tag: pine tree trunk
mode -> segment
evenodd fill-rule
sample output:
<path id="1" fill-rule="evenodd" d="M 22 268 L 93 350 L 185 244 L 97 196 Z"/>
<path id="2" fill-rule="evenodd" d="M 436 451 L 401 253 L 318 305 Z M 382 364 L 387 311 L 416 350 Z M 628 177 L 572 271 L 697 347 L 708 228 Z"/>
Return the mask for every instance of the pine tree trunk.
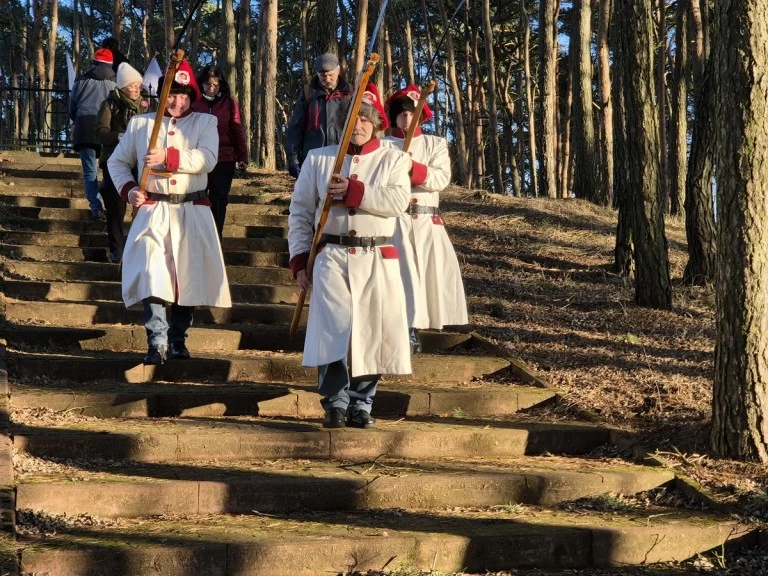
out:
<path id="1" fill-rule="evenodd" d="M 688 39 L 687 0 L 678 0 L 676 12 L 674 73 L 673 88 L 672 117 L 670 139 L 670 209 L 670 213 L 674 215 L 680 214 L 683 210 L 685 192 L 687 165 L 687 129 L 688 83 L 689 70 L 688 61 Z"/>
<path id="2" fill-rule="evenodd" d="M 665 6 L 666 0 L 658 0 L 658 16 L 657 20 L 658 32 L 658 52 L 656 58 L 657 77 L 656 86 L 657 91 L 656 104 L 659 117 L 658 125 L 659 133 L 659 149 L 660 193 L 662 209 L 667 212 L 669 207 L 668 162 L 666 119 L 667 104 L 666 91 L 667 37 L 666 33 Z"/>
<path id="3" fill-rule="evenodd" d="M 113 4 L 113 13 L 112 32 L 112 36 L 119 39 L 121 35 L 125 13 L 123 8 L 123 4 L 122 0 L 112 0 Z"/>
<path id="4" fill-rule="evenodd" d="M 768 71 L 768 36 L 765 29 L 766 0 L 745 0 L 717 5 L 715 18 L 715 41 L 712 52 L 715 94 L 715 160 L 718 189 L 718 241 L 719 261 L 716 283 L 716 338 L 712 420 L 712 448 L 719 456 L 768 462 L 768 326 L 766 322 L 766 306 L 768 302 L 768 246 L 765 241 L 765 224 L 768 220 L 768 147 L 757 144 L 764 141 L 768 110 L 763 83 Z"/>
<path id="5" fill-rule="evenodd" d="M 541 119 L 541 127 L 540 131 L 541 147 L 538 184 L 540 189 L 540 195 L 552 198 L 557 198 L 556 162 L 557 140 L 556 124 L 557 104 L 556 98 L 557 66 L 556 38 L 557 26 L 555 15 L 555 6 L 553 0 L 540 0 L 539 26 L 540 52 L 539 104 Z M 536 166 L 530 166 L 533 171 Z"/>
<path id="6" fill-rule="evenodd" d="M 337 7 L 336 0 L 318 0 L 317 5 L 317 44 L 318 54 L 329 53 L 338 54 L 338 41 L 337 30 L 338 26 Z"/>
<path id="7" fill-rule="evenodd" d="M 600 176 L 601 186 L 606 198 L 605 205 L 612 205 L 613 201 L 614 179 L 613 181 L 614 164 L 613 105 L 611 95 L 610 61 L 609 54 L 609 36 L 611 13 L 611 0 L 599 0 L 598 33 L 598 80 L 600 104 L 599 108 L 602 131 L 602 137 L 600 143 Z"/>
<path id="8" fill-rule="evenodd" d="M 278 19 L 278 0 L 263 0 L 262 7 L 265 20 L 264 31 L 265 29 L 262 71 L 263 75 L 263 98 L 261 118 L 261 132 L 262 136 L 261 153 L 261 166 L 267 169 L 276 169 L 276 144 L 275 140 L 276 130 L 275 124 L 276 114 L 277 86 L 277 41 Z"/>
<path id="9" fill-rule="evenodd" d="M 165 29 L 165 43 L 166 56 L 170 55 L 172 47 L 175 42 L 174 22 L 173 13 L 173 0 L 163 0 L 163 10 Z M 232 0 L 225 0 L 225 2 L 229 1 L 230 5 Z"/>
<path id="10" fill-rule="evenodd" d="M 219 65 L 230 87 L 233 96 L 237 101 L 239 98 L 237 76 L 237 45 L 235 21 L 234 7 L 233 0 L 222 0 L 221 11 L 221 35 Z"/>
<path id="11" fill-rule="evenodd" d="M 536 136 L 533 91 L 533 77 L 531 69 L 530 44 L 531 29 L 526 7 L 525 0 L 521 0 L 521 17 L 523 21 L 524 31 L 524 43 L 523 52 L 525 80 L 525 99 L 529 130 L 528 136 L 529 138 L 528 146 L 530 158 L 531 174 L 531 193 L 534 197 L 538 197 L 540 192 L 539 189 L 538 172 L 533 168 L 537 165 L 537 157 Z"/>
<path id="12" fill-rule="evenodd" d="M 638 305 L 663 309 L 671 309 L 672 299 L 662 207 L 660 201 L 659 137 L 658 116 L 655 105 L 654 59 L 653 32 L 654 23 L 652 7 L 646 0 L 625 0 L 617 4 L 617 65 L 624 68 L 623 88 L 626 123 L 626 146 L 628 158 L 628 177 L 627 188 L 632 208 L 631 222 L 635 253 L 635 298 Z"/>
<path id="13" fill-rule="evenodd" d="M 245 132 L 246 142 L 250 144 L 253 135 L 252 124 L 252 79 L 251 36 L 250 32 L 251 26 L 251 10 L 250 3 L 246 1 L 240 1 L 240 32 L 239 37 L 240 47 L 238 52 L 240 56 L 240 98 L 239 102 L 242 124 Z M 274 148 L 274 136 L 273 138 L 272 154 L 273 162 L 275 157 Z M 253 157 L 253 150 L 249 147 L 249 156 Z M 273 108 L 272 120 L 274 128 L 274 110 Z"/>
<path id="14" fill-rule="evenodd" d="M 489 117 L 489 142 L 491 171 L 492 177 L 491 190 L 497 193 L 504 193 L 504 183 L 499 148 L 498 115 L 496 97 L 496 79 L 495 58 L 493 44 L 493 29 L 491 25 L 490 0 L 482 0 L 482 16 L 484 35 L 486 72 L 487 80 L 487 102 Z"/>
<path id="15" fill-rule="evenodd" d="M 56 65 L 55 67 L 56 57 L 58 22 L 59 17 L 58 8 L 58 0 L 51 0 L 51 7 L 47 48 L 47 65 L 45 86 L 49 91 L 45 93 L 45 113 L 47 132 L 47 139 L 53 136 L 49 129 L 53 126 L 53 110 L 51 104 L 51 96 L 55 77 Z M 56 136 L 57 141 L 59 136 Z"/>
<path id="16" fill-rule="evenodd" d="M 364 60 L 366 55 L 367 22 L 368 18 L 368 11 L 369 7 L 368 0 L 359 0 L 357 6 L 357 15 L 356 22 L 359 24 L 356 32 L 355 63 L 354 68 L 354 77 L 356 78 L 359 73 L 363 68 L 365 64 Z"/>

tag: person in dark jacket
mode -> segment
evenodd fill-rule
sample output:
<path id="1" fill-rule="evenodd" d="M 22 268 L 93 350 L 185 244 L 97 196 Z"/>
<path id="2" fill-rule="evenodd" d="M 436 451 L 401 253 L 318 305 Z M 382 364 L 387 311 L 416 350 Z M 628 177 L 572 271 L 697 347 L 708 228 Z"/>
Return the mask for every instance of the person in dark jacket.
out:
<path id="1" fill-rule="evenodd" d="M 293 177 L 298 178 L 301 164 L 309 151 L 316 148 L 339 143 L 342 128 L 336 120 L 337 113 L 345 104 L 345 98 L 351 91 L 349 84 L 340 74 L 339 60 L 335 54 L 327 53 L 316 57 L 313 64 L 315 74 L 310 83 L 302 92 L 295 104 L 285 133 L 284 142 L 288 163 L 288 171 Z"/>
<path id="2" fill-rule="evenodd" d="M 103 172 L 103 179 L 101 194 L 106 211 L 107 231 L 111 262 L 116 263 L 120 262 L 125 244 L 125 234 L 123 223 L 126 210 L 126 203 L 120 196 L 109 173 L 107 162 L 126 130 L 129 121 L 134 115 L 146 113 L 148 109 L 148 102 L 141 94 L 142 75 L 126 62 L 123 62 L 118 69 L 116 82 L 117 88 L 111 92 L 100 108 L 96 132 L 101 148 L 99 164 Z"/>
<path id="3" fill-rule="evenodd" d="M 112 67 L 116 74 L 121 63 L 128 61 L 127 57 L 119 50 L 119 41 L 115 38 L 110 36 L 104 39 L 101 44 L 101 47 L 110 50 L 113 56 L 113 62 Z"/>
<path id="4" fill-rule="evenodd" d="M 112 68 L 113 56 L 109 50 L 102 48 L 95 52 L 92 68 L 87 69 L 75 82 L 69 98 L 69 115 L 74 124 L 72 135 L 74 149 L 79 153 L 83 169 L 85 193 L 89 203 L 91 220 L 105 221 L 103 209 L 98 197 L 99 191 L 97 158 L 101 149 L 96 134 L 97 116 L 101 105 L 115 86 L 115 73 Z"/>
<path id="5" fill-rule="evenodd" d="M 220 69 L 215 66 L 207 66 L 198 73 L 197 82 L 202 89 L 202 98 L 192 103 L 192 111 L 212 114 L 217 117 L 219 138 L 218 161 L 214 169 L 208 176 L 208 191 L 215 222 L 220 240 L 222 236 L 228 202 L 228 197 L 236 168 L 242 171 L 245 170 L 248 160 L 248 153 L 244 129 L 241 120 L 238 104 L 231 96 L 230 88 Z"/>

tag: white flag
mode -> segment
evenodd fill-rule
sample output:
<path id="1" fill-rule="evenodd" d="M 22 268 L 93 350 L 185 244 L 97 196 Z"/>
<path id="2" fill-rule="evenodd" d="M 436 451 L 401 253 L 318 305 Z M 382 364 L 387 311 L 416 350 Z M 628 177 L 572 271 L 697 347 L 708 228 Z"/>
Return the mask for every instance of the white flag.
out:
<path id="1" fill-rule="evenodd" d="M 157 90 L 160 78 L 162 75 L 162 71 L 155 57 L 153 58 L 149 64 L 143 76 L 143 80 L 142 85 L 151 96 L 157 96 L 158 94 Z"/>
<path id="2" fill-rule="evenodd" d="M 73 88 L 76 76 L 74 66 L 71 58 L 68 52 L 66 55 L 67 66 L 68 82 L 70 92 Z"/>

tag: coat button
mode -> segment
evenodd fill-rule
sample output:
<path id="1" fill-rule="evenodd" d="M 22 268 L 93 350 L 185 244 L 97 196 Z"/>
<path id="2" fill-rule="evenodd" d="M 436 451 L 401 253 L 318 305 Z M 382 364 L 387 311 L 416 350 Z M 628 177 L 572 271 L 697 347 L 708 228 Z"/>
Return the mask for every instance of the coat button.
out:
<path id="1" fill-rule="evenodd" d="M 170 136 L 175 135 L 175 131 L 169 131 L 168 134 Z"/>
<path id="2" fill-rule="evenodd" d="M 170 122 L 171 124 L 175 124 L 176 123 L 176 119 L 174 118 L 172 118 Z"/>
<path id="3" fill-rule="evenodd" d="M 353 254 L 353 256 L 356 252 L 356 248 L 352 247 L 353 248 L 349 248 L 348 251 L 349 254 Z"/>
<path id="4" fill-rule="evenodd" d="M 412 214 L 412 219 L 418 219 L 418 214 Z"/>
<path id="5" fill-rule="evenodd" d="M 358 157 L 354 157 L 353 160 L 353 162 L 357 163 L 359 162 L 359 158 Z"/>
<path id="6" fill-rule="evenodd" d="M 354 209 L 350 209 L 348 213 L 350 216 L 354 216 L 356 214 L 356 210 Z"/>
<path id="7" fill-rule="evenodd" d="M 172 185 L 175 185 L 176 184 L 176 180 L 174 179 L 170 181 L 171 186 Z"/>
<path id="8" fill-rule="evenodd" d="M 356 174 L 352 174 L 350 177 L 350 179 L 356 180 L 358 179 L 358 175 Z"/>
<path id="9" fill-rule="evenodd" d="M 416 198 L 412 198 L 411 200 L 411 204 L 418 204 L 418 199 Z"/>
<path id="10" fill-rule="evenodd" d="M 355 237 L 357 233 L 356 230 L 353 229 L 348 232 L 348 235 L 351 237 Z"/>

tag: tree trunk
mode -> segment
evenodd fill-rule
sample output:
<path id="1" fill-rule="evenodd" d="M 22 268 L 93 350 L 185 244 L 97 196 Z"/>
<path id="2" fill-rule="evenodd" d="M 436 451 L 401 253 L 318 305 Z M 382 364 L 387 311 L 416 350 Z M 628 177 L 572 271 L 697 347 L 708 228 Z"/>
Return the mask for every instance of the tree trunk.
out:
<path id="1" fill-rule="evenodd" d="M 560 142 L 557 151 L 558 166 L 557 179 L 558 187 L 556 197 L 563 198 L 570 198 L 572 187 L 571 175 L 572 157 L 571 145 L 572 137 L 571 121 L 574 96 L 574 53 L 569 53 L 565 76 L 567 84 L 564 102 L 557 105 L 558 117 L 558 123 L 561 127 L 559 136 Z"/>
<path id="2" fill-rule="evenodd" d="M 276 166 L 276 129 L 275 125 L 277 92 L 277 41 L 278 19 L 278 0 L 263 0 L 263 16 L 265 20 L 264 28 L 265 32 L 264 39 L 263 62 L 263 100 L 261 118 L 262 129 L 261 161 L 260 163 L 263 168 L 274 170 Z"/>
<path id="3" fill-rule="evenodd" d="M 338 39 L 337 32 L 338 24 L 336 0 L 317 0 L 317 7 L 316 15 L 317 25 L 317 54 L 329 53 L 338 54 Z"/>
<path id="4" fill-rule="evenodd" d="M 77 76 L 79 72 L 80 54 L 80 22 L 79 3 L 75 0 L 73 2 L 73 12 L 72 10 L 73 18 L 73 39 L 72 54 L 73 64 L 75 71 L 75 75 Z"/>
<path id="5" fill-rule="evenodd" d="M 173 0 L 163 0 L 163 10 L 165 30 L 165 41 L 166 61 L 168 61 L 168 57 L 175 42 L 174 20 L 173 15 Z M 224 0 L 229 2 L 230 8 L 232 0 Z M 227 33 L 225 27 L 225 34 Z"/>
<path id="6" fill-rule="evenodd" d="M 556 99 L 557 61 L 556 45 L 557 25 L 555 17 L 555 5 L 554 0 L 540 0 L 539 6 L 540 10 L 539 19 L 540 58 L 539 101 L 541 120 L 541 149 L 538 184 L 540 188 L 540 194 L 554 199 L 557 195 L 556 164 L 557 137 L 556 126 L 557 103 Z M 531 165 L 531 171 L 537 168 Z"/>
<path id="7" fill-rule="evenodd" d="M 221 8 L 220 31 L 220 54 L 218 59 L 220 67 L 224 76 L 230 87 L 234 99 L 239 100 L 238 82 L 237 79 L 237 44 L 235 20 L 234 5 L 233 0 L 222 0 Z"/>
<path id="8" fill-rule="evenodd" d="M 498 115 L 496 99 L 496 79 L 495 58 L 493 44 L 493 29 L 491 25 L 490 0 L 482 0 L 482 13 L 485 49 L 485 60 L 487 72 L 487 102 L 489 117 L 489 126 L 491 174 L 493 178 L 491 185 L 491 190 L 497 193 L 504 193 L 505 189 L 499 150 Z"/>
<path id="9" fill-rule="evenodd" d="M 364 60 L 366 55 L 367 26 L 369 6 L 368 0 L 359 0 L 357 6 L 357 15 L 356 20 L 357 24 L 355 53 L 354 70 L 355 79 L 359 73 L 363 68 L 365 64 Z"/>
<path id="10" fill-rule="evenodd" d="M 718 189 L 718 246 L 719 258 L 716 285 L 716 336 L 712 423 L 712 448 L 721 457 L 768 462 L 768 325 L 766 321 L 766 306 L 768 302 L 768 246 L 765 241 L 765 224 L 768 219 L 768 148 L 762 144 L 768 119 L 768 105 L 763 84 L 768 70 L 768 37 L 765 32 L 766 0 L 746 0 L 717 5 L 715 20 L 715 41 L 712 52 L 715 95 L 715 160 Z"/>
<path id="11" fill-rule="evenodd" d="M 58 11 L 58 0 L 51 0 L 51 12 L 49 24 L 49 31 L 47 49 L 47 60 L 48 64 L 46 72 L 46 76 L 45 86 L 49 91 L 45 93 L 45 113 L 47 138 L 54 136 L 49 129 L 53 126 L 53 110 L 50 104 L 52 91 L 55 78 L 58 23 L 59 16 Z M 56 138 L 58 141 L 58 134 Z"/>
<path id="12" fill-rule="evenodd" d="M 240 74 L 240 103 L 241 121 L 245 132 L 246 142 L 250 143 L 253 135 L 252 124 L 252 79 L 251 36 L 250 32 L 251 26 L 251 12 L 250 1 L 240 1 L 240 29 L 239 40 L 240 44 L 239 53 L 241 57 Z M 274 138 L 273 136 L 272 157 L 274 161 Z M 254 156 L 249 144 L 249 156 Z M 274 124 L 274 108 L 273 110 L 273 126 Z M 269 91 L 269 84 L 265 87 Z M 278 0 L 274 0 L 275 5 Z"/>
<path id="13" fill-rule="evenodd" d="M 672 114 L 670 141 L 670 164 L 669 168 L 670 178 L 669 194 L 670 198 L 670 213 L 676 215 L 682 213 L 685 194 L 687 163 L 687 130 L 688 84 L 689 69 L 688 62 L 688 43 L 687 0 L 678 0 L 676 12 L 675 37 L 675 49 Z"/>
<path id="14" fill-rule="evenodd" d="M 123 25 L 123 21 L 125 17 L 125 13 L 122 0 L 112 0 L 114 4 L 113 5 L 113 11 L 112 34 L 113 37 L 119 40 L 122 30 Z"/>
<path id="15" fill-rule="evenodd" d="M 521 0 L 521 16 L 524 28 L 524 44 L 523 53 L 525 80 L 525 101 L 528 118 L 528 125 L 529 129 L 528 134 L 529 140 L 528 144 L 530 159 L 531 173 L 531 194 L 535 197 L 539 197 L 539 189 L 538 174 L 535 168 L 537 165 L 537 158 L 535 120 L 533 93 L 533 76 L 531 71 L 530 44 L 531 28 L 526 6 L 525 0 Z"/>
<path id="16" fill-rule="evenodd" d="M 614 182 L 613 178 L 614 170 L 614 158 L 613 109 L 611 94 L 610 64 L 609 51 L 609 36 L 612 0 L 599 0 L 598 33 L 598 80 L 600 104 L 599 108 L 602 131 L 602 137 L 600 143 L 600 175 L 601 187 L 606 197 L 606 205 L 613 205 Z"/>
<path id="17" fill-rule="evenodd" d="M 659 140 L 660 156 L 659 160 L 660 172 L 660 195 L 662 203 L 662 209 L 666 212 L 669 206 L 668 178 L 666 114 L 667 107 L 666 96 L 666 78 L 667 44 L 665 6 L 666 0 L 658 0 L 658 50 L 656 62 L 657 72 L 657 107 L 659 118 Z"/>
<path id="18" fill-rule="evenodd" d="M 574 7 L 577 19 L 576 34 L 571 46 L 575 45 L 576 55 L 576 64 L 574 82 L 573 130 L 573 143 L 575 162 L 574 195 L 578 198 L 584 198 L 599 204 L 605 204 L 608 196 L 602 193 L 598 176 L 597 153 L 593 119 L 592 70 L 592 63 L 590 47 L 591 31 L 591 0 L 574 0 Z"/>
<path id="19" fill-rule="evenodd" d="M 258 38 L 256 59 L 255 60 L 253 100 L 253 106 L 257 116 L 254 128 L 253 143 L 251 148 L 253 157 L 259 167 L 263 167 L 264 159 L 262 154 L 263 146 L 263 126 L 262 120 L 264 85 L 264 68 L 265 54 L 267 39 L 266 22 L 268 18 L 265 5 L 261 4 L 258 18 L 257 31 Z"/>
<path id="20" fill-rule="evenodd" d="M 623 89 L 626 124 L 626 146 L 628 158 L 628 174 L 627 191 L 631 196 L 632 216 L 632 237 L 634 241 L 636 270 L 635 275 L 636 301 L 638 305 L 664 309 L 671 309 L 672 299 L 662 207 L 660 201 L 659 140 L 658 118 L 654 100 L 655 95 L 653 40 L 654 23 L 652 6 L 645 0 L 624 0 L 616 6 L 617 36 L 617 67 L 623 67 Z"/>
<path id="21" fill-rule="evenodd" d="M 310 82 L 313 72 L 310 68 L 310 60 L 308 52 L 308 31 L 307 22 L 311 5 L 311 0 L 306 0 L 302 5 L 300 16 L 301 38 L 301 54 L 303 74 L 303 81 L 305 84 Z M 264 38 L 264 33 L 262 32 L 259 38 Z"/>
<path id="22" fill-rule="evenodd" d="M 415 72 L 415 68 L 413 56 L 413 43 L 412 32 L 408 15 L 410 12 L 410 4 L 409 0 L 403 1 L 403 11 L 406 16 L 403 23 L 403 28 L 405 44 L 402 48 L 401 53 L 403 60 L 403 72 L 406 77 L 406 84 L 416 84 Z"/>

